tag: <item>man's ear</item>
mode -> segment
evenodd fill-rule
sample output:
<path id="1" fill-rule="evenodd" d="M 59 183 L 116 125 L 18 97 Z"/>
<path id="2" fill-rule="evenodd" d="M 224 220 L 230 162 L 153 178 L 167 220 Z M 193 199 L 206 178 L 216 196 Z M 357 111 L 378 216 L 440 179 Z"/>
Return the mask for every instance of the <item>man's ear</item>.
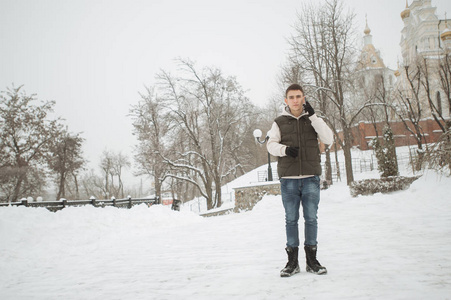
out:
<path id="1" fill-rule="evenodd" d="M 287 105 L 288 105 L 288 100 L 285 98 L 284 100 Z"/>

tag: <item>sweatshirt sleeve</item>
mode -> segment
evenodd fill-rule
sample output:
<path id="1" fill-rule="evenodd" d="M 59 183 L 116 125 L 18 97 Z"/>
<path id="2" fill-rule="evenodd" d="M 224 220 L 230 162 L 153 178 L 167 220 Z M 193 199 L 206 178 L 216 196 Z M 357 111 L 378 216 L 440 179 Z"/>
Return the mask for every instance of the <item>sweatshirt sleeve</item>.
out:
<path id="1" fill-rule="evenodd" d="M 333 133 L 332 131 L 324 121 L 324 120 L 318 117 L 315 114 L 309 117 L 311 122 L 312 122 L 312 125 L 317 133 L 319 138 L 321 142 L 327 145 L 331 145 L 333 142 L 334 136 L 333 138 Z"/>
<path id="2" fill-rule="evenodd" d="M 285 151 L 287 146 L 282 144 L 280 144 L 281 138 L 280 130 L 276 122 L 274 122 L 269 132 L 268 133 L 269 138 L 267 144 L 267 149 L 270 154 L 274 156 L 286 156 Z"/>

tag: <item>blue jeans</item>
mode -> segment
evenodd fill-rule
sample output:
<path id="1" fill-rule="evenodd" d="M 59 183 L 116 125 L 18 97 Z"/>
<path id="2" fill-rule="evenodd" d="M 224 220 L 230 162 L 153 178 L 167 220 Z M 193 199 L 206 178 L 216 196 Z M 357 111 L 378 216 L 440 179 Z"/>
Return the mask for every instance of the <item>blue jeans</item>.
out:
<path id="1" fill-rule="evenodd" d="M 299 247 L 299 232 L 298 225 L 300 205 L 302 202 L 304 222 L 304 245 L 317 245 L 317 232 L 318 228 L 317 223 L 317 216 L 318 206 L 320 199 L 320 177 L 315 175 L 311 177 L 300 179 L 280 179 L 281 187 L 282 200 L 285 210 L 287 245 L 289 247 Z"/>

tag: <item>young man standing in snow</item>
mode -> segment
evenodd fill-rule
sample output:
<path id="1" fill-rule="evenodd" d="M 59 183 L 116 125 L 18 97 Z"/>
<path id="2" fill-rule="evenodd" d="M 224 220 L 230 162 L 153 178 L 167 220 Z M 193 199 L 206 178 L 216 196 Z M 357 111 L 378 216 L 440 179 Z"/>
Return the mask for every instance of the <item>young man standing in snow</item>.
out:
<path id="1" fill-rule="evenodd" d="M 304 248 L 306 256 L 306 271 L 317 274 L 326 274 L 327 270 L 316 260 L 317 246 L 317 213 L 320 196 L 320 180 L 319 175 L 321 174 L 320 153 L 318 139 L 325 144 L 331 144 L 333 140 L 333 133 L 323 120 L 317 117 L 313 108 L 305 99 L 303 88 L 297 84 L 292 84 L 286 91 L 285 100 L 286 106 L 281 116 L 276 118 L 269 133 L 267 148 L 270 154 L 278 157 L 278 173 L 281 184 L 282 201 L 285 209 L 286 231 L 287 241 L 285 249 L 288 255 L 288 262 L 280 274 L 284 278 L 300 272 L 298 261 L 299 239 L 298 225 L 300 205 L 302 204 L 304 221 Z"/>

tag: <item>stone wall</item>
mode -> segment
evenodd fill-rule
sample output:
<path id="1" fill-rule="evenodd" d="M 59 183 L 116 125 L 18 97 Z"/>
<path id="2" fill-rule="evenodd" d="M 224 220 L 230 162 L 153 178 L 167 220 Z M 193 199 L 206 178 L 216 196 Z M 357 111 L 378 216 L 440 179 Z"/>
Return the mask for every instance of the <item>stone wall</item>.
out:
<path id="1" fill-rule="evenodd" d="M 277 181 L 263 185 L 243 187 L 234 188 L 235 192 L 235 207 L 234 212 L 236 212 L 252 210 L 256 203 L 262 199 L 264 195 L 280 195 L 280 182 Z"/>
<path id="2" fill-rule="evenodd" d="M 200 216 L 205 217 L 219 216 L 228 214 L 234 211 L 234 208 L 230 208 L 222 210 L 221 210 L 210 212 L 209 211 L 202 213 L 199 214 Z"/>

